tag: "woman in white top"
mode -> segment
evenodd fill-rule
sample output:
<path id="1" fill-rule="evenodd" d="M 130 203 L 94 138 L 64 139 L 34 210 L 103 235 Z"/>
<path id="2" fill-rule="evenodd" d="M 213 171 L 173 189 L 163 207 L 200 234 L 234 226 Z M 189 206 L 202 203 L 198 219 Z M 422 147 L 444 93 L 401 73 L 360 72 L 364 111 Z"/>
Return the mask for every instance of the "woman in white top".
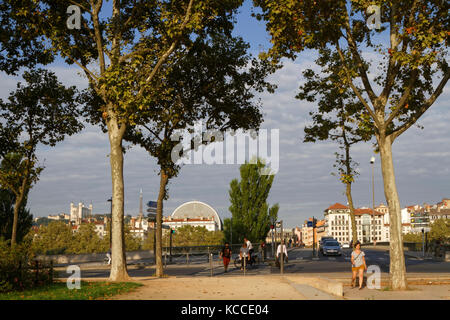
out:
<path id="1" fill-rule="evenodd" d="M 357 273 L 359 273 L 359 288 L 361 291 L 363 283 L 364 273 L 364 271 L 368 269 L 367 268 L 365 259 L 365 255 L 363 251 L 361 251 L 361 244 L 358 240 L 355 244 L 355 248 L 351 255 L 352 271 L 352 286 L 354 289 L 356 280 Z"/>

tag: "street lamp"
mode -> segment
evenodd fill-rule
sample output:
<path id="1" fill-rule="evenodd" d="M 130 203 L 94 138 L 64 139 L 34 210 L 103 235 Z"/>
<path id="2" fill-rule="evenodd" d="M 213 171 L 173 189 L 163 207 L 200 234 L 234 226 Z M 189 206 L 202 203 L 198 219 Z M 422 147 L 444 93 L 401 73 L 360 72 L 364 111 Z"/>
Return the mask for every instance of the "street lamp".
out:
<path id="1" fill-rule="evenodd" d="M 110 218 L 109 220 L 110 224 L 109 228 L 110 228 L 109 232 L 110 230 L 109 238 L 110 236 L 110 242 L 109 240 L 110 248 L 111 248 L 112 232 L 112 196 L 111 198 L 107 200 L 107 201 L 111 203 L 110 208 Z"/>
<path id="2" fill-rule="evenodd" d="M 375 233 L 373 229 L 374 228 L 373 224 L 373 220 L 376 218 L 373 215 L 375 204 L 374 185 L 374 168 L 375 158 L 373 155 L 370 160 L 370 162 L 372 166 L 372 211 L 373 209 L 372 215 L 371 232 L 369 232 L 369 238 L 372 234 L 372 240 L 374 243 L 375 245 L 376 241 L 375 238 L 373 235 L 373 233 Z M 369 240 L 370 242 L 370 237 Z"/>

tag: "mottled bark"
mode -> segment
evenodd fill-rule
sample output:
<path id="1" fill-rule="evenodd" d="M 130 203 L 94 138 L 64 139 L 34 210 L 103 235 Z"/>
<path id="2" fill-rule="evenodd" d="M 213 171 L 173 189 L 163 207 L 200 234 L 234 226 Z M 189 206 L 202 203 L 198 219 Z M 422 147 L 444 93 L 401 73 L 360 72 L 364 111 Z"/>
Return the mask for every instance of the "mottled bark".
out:
<path id="1" fill-rule="evenodd" d="M 385 136 L 384 134 L 380 134 L 377 138 L 380 151 L 381 164 L 385 195 L 385 196 L 388 203 L 390 224 L 390 285 L 393 290 L 403 290 L 407 288 L 405 262 L 403 246 L 402 230 L 401 211 L 399 199 L 396 185 L 392 154 L 392 143 L 391 136 Z"/>
<path id="2" fill-rule="evenodd" d="M 157 202 L 157 212 L 156 219 L 157 223 L 156 230 L 156 277 L 162 277 L 164 274 L 162 255 L 162 224 L 163 204 L 165 196 L 166 191 L 166 187 L 168 180 L 168 176 L 164 169 L 160 169 L 160 187 Z"/>
<path id="3" fill-rule="evenodd" d="M 109 125 L 109 135 L 111 151 L 110 158 L 112 185 L 112 236 L 111 251 L 112 259 L 110 277 L 110 281 L 126 281 L 130 279 L 127 270 L 125 248 L 124 225 L 124 191 L 123 168 L 123 159 L 122 140 L 124 128 L 123 127 L 119 128 L 114 122 Z"/>
<path id="4" fill-rule="evenodd" d="M 15 246 L 17 242 L 17 238 L 18 220 L 19 210 L 22 205 L 25 196 L 26 188 L 26 187 L 28 183 L 28 176 L 26 176 L 22 182 L 22 184 L 16 195 L 14 207 L 13 218 L 12 234 L 11 239 L 11 247 Z"/>
<path id="5" fill-rule="evenodd" d="M 353 202 L 351 191 L 351 183 L 347 183 L 346 186 L 346 194 L 348 201 L 349 205 L 351 222 L 352 230 L 352 238 L 353 244 L 358 240 L 357 231 L 356 221 L 355 216 L 355 211 L 354 207 Z"/>

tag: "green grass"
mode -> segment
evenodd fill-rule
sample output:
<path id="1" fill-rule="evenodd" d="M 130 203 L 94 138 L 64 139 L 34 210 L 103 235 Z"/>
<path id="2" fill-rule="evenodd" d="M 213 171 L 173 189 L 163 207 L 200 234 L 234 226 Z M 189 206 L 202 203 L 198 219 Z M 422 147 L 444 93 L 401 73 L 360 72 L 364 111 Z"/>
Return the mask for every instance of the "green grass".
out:
<path id="1" fill-rule="evenodd" d="M 80 290 L 76 289 L 68 290 L 66 282 L 56 282 L 50 285 L 23 291 L 17 291 L 6 293 L 0 293 L 0 300 L 84 300 L 107 299 L 115 295 L 129 292 L 143 285 L 142 284 L 131 282 L 90 282 L 82 281 L 80 285 Z"/>

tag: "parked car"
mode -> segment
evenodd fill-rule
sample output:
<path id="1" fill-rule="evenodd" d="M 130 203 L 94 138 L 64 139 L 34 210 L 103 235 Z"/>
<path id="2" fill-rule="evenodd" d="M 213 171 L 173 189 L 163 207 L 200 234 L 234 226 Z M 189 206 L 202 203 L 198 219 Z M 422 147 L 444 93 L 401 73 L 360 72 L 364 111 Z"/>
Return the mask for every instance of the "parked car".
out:
<path id="1" fill-rule="evenodd" d="M 336 255 L 341 256 L 342 254 L 342 252 L 340 244 L 336 241 L 333 241 L 329 240 L 331 241 L 326 241 L 322 246 L 322 254 L 325 255 Z"/>
<path id="2" fill-rule="evenodd" d="M 345 249 L 346 249 L 350 248 L 350 244 L 348 243 L 344 243 L 343 245 L 342 243 L 342 248 Z"/>
<path id="3" fill-rule="evenodd" d="M 335 238 L 331 237 L 322 237 L 320 241 L 319 242 L 319 250 L 322 254 L 323 253 L 322 249 L 323 245 L 326 241 L 338 241 Z"/>

